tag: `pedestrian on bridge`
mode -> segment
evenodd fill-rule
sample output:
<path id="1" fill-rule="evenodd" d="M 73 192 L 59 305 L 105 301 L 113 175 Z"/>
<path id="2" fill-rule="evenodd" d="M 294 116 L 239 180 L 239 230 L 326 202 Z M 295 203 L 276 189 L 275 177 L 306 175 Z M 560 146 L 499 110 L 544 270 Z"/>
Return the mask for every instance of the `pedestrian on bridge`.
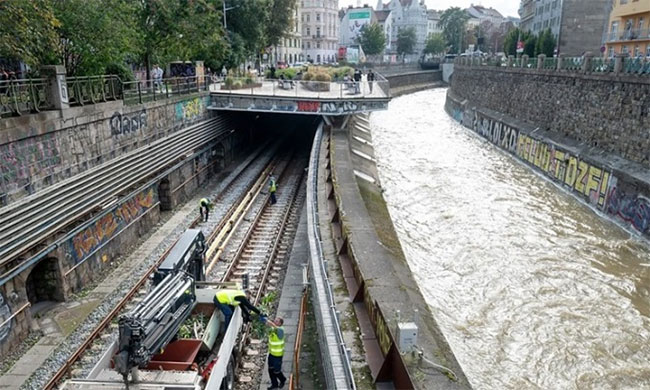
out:
<path id="1" fill-rule="evenodd" d="M 277 189 L 277 185 L 276 180 L 272 172 L 270 175 L 269 187 L 270 199 L 271 205 L 275 204 L 277 202 L 276 193 Z"/>
<path id="2" fill-rule="evenodd" d="M 373 83 L 375 80 L 375 75 L 371 68 L 367 74 L 367 80 L 370 94 L 372 94 L 373 90 Z"/>
<path id="3" fill-rule="evenodd" d="M 210 200 L 206 198 L 202 198 L 200 201 L 200 213 L 201 219 L 205 222 L 209 221 L 208 220 L 209 214 L 210 209 L 214 206 L 213 205 Z"/>
<path id="4" fill-rule="evenodd" d="M 283 319 L 280 317 L 276 317 L 275 320 L 266 320 L 266 324 L 269 326 L 268 337 L 268 348 L 269 352 L 268 357 L 268 371 L 271 382 L 271 386 L 267 390 L 282 389 L 286 381 L 286 378 L 283 374 L 281 369 L 285 340 L 285 335 L 283 327 Z"/>
<path id="5" fill-rule="evenodd" d="M 251 319 L 249 310 L 255 312 L 258 316 L 262 316 L 262 314 L 258 308 L 251 304 L 248 298 L 248 293 L 240 289 L 222 289 L 217 292 L 213 300 L 215 305 L 223 314 L 225 318 L 224 324 L 225 322 L 224 332 L 228 326 L 236 307 L 240 305 L 244 322 L 250 322 Z"/>

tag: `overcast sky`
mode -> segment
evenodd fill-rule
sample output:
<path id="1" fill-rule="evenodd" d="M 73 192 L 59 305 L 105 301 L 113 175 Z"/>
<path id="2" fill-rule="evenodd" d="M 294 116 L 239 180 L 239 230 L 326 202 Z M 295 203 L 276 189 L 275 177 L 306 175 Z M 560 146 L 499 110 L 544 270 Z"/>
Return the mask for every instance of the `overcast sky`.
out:
<path id="1" fill-rule="evenodd" d="M 469 7 L 471 4 L 480 5 L 487 7 L 491 7 L 496 9 L 505 16 L 510 16 L 519 17 L 517 12 L 519 7 L 520 0 L 425 0 L 428 9 L 443 10 L 453 6 L 465 8 Z M 357 6 L 357 0 L 339 0 L 339 7 L 346 7 L 350 5 Z M 377 4 L 377 0 L 361 0 L 361 4 L 368 4 L 374 8 Z M 383 0 L 386 4 L 388 0 Z"/>

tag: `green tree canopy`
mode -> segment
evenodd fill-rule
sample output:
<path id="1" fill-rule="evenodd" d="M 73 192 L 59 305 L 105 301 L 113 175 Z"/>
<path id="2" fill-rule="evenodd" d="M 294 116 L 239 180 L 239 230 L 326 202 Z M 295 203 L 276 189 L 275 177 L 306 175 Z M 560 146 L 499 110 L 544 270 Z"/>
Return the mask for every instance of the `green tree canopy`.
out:
<path id="1" fill-rule="evenodd" d="M 556 43 L 556 40 L 552 33 L 550 29 L 546 29 L 540 33 L 537 39 L 535 51 L 537 55 L 544 54 L 548 57 L 553 57 Z"/>
<path id="2" fill-rule="evenodd" d="M 462 50 L 462 46 L 463 36 L 466 30 L 466 25 L 469 15 L 459 7 L 452 7 L 442 12 L 440 19 L 440 24 L 443 29 L 443 34 L 446 40 L 447 45 L 452 47 L 450 51 L 460 53 Z"/>
<path id="3" fill-rule="evenodd" d="M 34 66 L 56 62 L 51 49 L 57 45 L 58 38 L 55 29 L 61 26 L 60 22 L 55 16 L 51 6 L 51 2 L 47 0 L 2 0 L 0 4 L 0 57 L 23 61 L 29 65 Z"/>
<path id="4" fill-rule="evenodd" d="M 382 27 L 377 23 L 373 23 L 369 25 L 367 24 L 362 27 L 361 33 L 358 38 L 358 42 L 361 46 L 365 54 L 370 55 L 374 55 L 382 53 L 386 45 L 386 38 L 384 34 Z"/>
<path id="5" fill-rule="evenodd" d="M 441 33 L 434 33 L 429 35 L 426 41 L 424 52 L 426 54 L 434 54 L 443 53 L 446 48 L 446 43 L 444 37 Z"/>
<path id="6" fill-rule="evenodd" d="M 397 36 L 397 52 L 401 55 L 407 54 L 411 54 L 415 45 L 416 41 L 416 33 L 414 27 L 410 27 L 406 28 L 402 28 L 398 33 Z"/>

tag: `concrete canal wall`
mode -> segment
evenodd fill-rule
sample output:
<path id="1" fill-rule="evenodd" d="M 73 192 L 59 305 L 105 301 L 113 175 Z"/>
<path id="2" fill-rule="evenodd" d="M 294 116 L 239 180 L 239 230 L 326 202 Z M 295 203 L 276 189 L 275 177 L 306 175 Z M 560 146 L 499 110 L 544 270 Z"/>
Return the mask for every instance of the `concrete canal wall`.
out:
<path id="1" fill-rule="evenodd" d="M 442 71 L 438 70 L 420 70 L 416 71 L 409 71 L 396 74 L 392 74 L 384 75 L 389 82 L 391 94 L 394 97 L 427 89 L 442 85 Z"/>
<path id="2" fill-rule="evenodd" d="M 650 138 L 648 117 L 650 80 L 632 76 L 599 76 L 534 73 L 529 75 L 518 70 L 482 69 L 457 66 L 447 97 L 446 110 L 454 119 L 520 160 L 599 212 L 646 238 L 650 238 L 650 179 L 648 155 L 650 151 Z"/>

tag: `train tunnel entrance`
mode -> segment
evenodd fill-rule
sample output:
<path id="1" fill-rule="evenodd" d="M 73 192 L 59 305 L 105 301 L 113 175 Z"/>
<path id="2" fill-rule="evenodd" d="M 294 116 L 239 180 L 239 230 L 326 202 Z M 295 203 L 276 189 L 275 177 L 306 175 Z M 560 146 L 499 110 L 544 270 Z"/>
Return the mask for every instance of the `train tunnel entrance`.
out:
<path id="1" fill-rule="evenodd" d="M 28 299 L 31 304 L 35 305 L 40 302 L 51 301 L 63 301 L 64 297 L 61 280 L 59 274 L 58 260 L 52 256 L 39 262 L 32 270 L 27 278 L 25 285 Z"/>

